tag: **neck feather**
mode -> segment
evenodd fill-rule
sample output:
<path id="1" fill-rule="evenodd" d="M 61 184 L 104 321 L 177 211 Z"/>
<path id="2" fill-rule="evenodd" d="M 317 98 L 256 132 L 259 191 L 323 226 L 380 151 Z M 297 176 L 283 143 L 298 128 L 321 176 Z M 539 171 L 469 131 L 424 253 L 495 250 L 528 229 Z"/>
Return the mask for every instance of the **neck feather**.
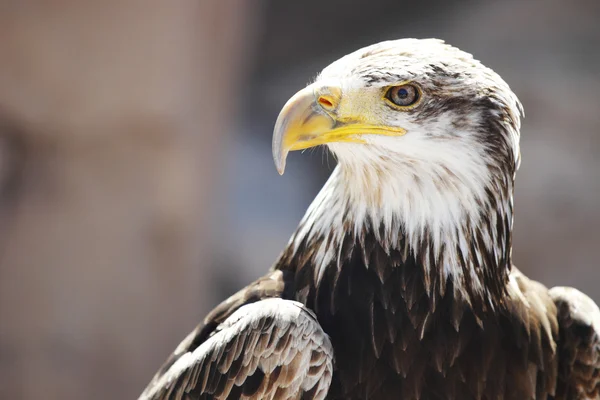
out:
<path id="1" fill-rule="evenodd" d="M 372 246 L 375 240 L 389 257 L 386 268 L 402 268 L 408 256 L 416 260 L 423 273 L 423 284 L 430 296 L 444 295 L 451 279 L 453 291 L 468 302 L 484 303 L 493 308 L 504 296 L 511 266 L 511 244 L 513 217 L 513 177 L 501 173 L 501 168 L 485 168 L 486 173 L 469 177 L 461 176 L 444 167 L 431 170 L 420 166 L 416 160 L 408 160 L 409 165 L 391 165 L 387 168 L 374 169 L 365 165 L 340 163 L 307 211 L 276 267 L 282 268 L 284 264 L 292 264 L 299 268 L 305 265 L 311 265 L 315 286 L 319 285 L 326 271 L 331 268 L 341 269 L 355 248 Z M 387 165 L 384 163 L 369 163 L 369 165 Z M 369 269 L 369 263 L 365 260 L 364 267 Z M 402 254 L 393 258 L 391 254 Z"/>

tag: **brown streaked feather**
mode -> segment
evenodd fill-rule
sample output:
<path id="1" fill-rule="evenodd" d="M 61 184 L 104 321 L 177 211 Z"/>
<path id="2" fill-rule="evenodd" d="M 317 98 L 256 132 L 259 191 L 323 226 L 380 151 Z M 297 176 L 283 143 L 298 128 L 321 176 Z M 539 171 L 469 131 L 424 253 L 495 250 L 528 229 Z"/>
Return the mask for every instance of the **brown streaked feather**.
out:
<path id="1" fill-rule="evenodd" d="M 575 400 L 600 399 L 600 311 L 597 305 L 587 296 L 576 289 L 565 287 L 555 287 L 550 290 L 550 294 L 556 304 L 558 315 L 560 337 L 558 345 L 558 351 L 560 359 L 559 368 L 559 383 L 555 400 Z"/>
<path id="2" fill-rule="evenodd" d="M 333 350 L 328 337 L 322 330 L 313 313 L 300 303 L 278 298 L 269 298 L 242 306 L 223 321 L 211 336 L 193 351 L 184 353 L 151 385 L 144 391 L 140 398 L 144 400 L 215 399 L 241 399 L 250 400 L 273 399 L 325 399 L 333 374 Z"/>

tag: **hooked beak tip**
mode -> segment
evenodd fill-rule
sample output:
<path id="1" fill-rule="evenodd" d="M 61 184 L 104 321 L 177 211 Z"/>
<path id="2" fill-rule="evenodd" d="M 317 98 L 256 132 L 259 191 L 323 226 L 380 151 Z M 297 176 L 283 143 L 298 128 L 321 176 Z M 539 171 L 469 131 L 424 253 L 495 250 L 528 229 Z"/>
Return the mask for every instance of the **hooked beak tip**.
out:
<path id="1" fill-rule="evenodd" d="M 285 170 L 287 156 L 289 151 L 281 146 L 277 143 L 274 143 L 273 148 L 273 158 L 277 172 L 281 175 L 283 175 Z"/>
<path id="2" fill-rule="evenodd" d="M 278 164 L 276 162 L 276 168 L 279 175 L 283 175 L 285 170 L 285 162 Z"/>

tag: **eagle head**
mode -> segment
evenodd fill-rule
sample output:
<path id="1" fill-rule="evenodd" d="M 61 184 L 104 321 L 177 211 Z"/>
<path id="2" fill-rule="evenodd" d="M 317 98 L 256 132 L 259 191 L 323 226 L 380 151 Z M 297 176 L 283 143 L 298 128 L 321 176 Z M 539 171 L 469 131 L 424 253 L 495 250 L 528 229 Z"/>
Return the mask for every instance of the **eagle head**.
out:
<path id="1" fill-rule="evenodd" d="M 412 252 L 427 251 L 435 255 L 428 263 L 433 264 L 445 251 L 441 268 L 447 274 L 477 276 L 476 265 L 459 266 L 461 256 L 477 262 L 503 267 L 510 265 L 510 239 L 512 227 L 512 199 L 514 175 L 519 163 L 519 137 L 521 106 L 517 98 L 501 77 L 468 54 L 439 40 L 402 39 L 375 44 L 346 55 L 325 68 L 312 83 L 294 95 L 284 106 L 276 122 L 273 139 L 273 156 L 278 171 L 283 174 L 287 154 L 294 151 L 325 144 L 338 160 L 336 170 L 308 211 L 294 240 L 328 235 L 339 238 L 350 229 L 359 237 L 367 224 L 373 226 L 380 241 L 386 248 L 393 248 L 401 237 L 407 238 Z M 330 255 L 324 247 L 320 259 L 336 257 L 333 245 Z M 473 248 L 472 241 L 478 235 L 482 237 L 480 248 Z"/>

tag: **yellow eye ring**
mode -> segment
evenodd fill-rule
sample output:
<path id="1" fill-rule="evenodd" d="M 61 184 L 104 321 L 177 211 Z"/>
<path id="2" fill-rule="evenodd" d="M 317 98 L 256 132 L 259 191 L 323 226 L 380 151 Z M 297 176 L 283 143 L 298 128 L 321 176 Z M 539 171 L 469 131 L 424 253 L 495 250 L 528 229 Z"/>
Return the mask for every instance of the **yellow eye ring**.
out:
<path id="1" fill-rule="evenodd" d="M 405 110 L 414 108 L 420 101 L 422 97 L 422 91 L 417 85 L 409 83 L 404 83 L 399 85 L 390 87 L 387 90 L 384 97 L 389 104 L 396 109 Z"/>

